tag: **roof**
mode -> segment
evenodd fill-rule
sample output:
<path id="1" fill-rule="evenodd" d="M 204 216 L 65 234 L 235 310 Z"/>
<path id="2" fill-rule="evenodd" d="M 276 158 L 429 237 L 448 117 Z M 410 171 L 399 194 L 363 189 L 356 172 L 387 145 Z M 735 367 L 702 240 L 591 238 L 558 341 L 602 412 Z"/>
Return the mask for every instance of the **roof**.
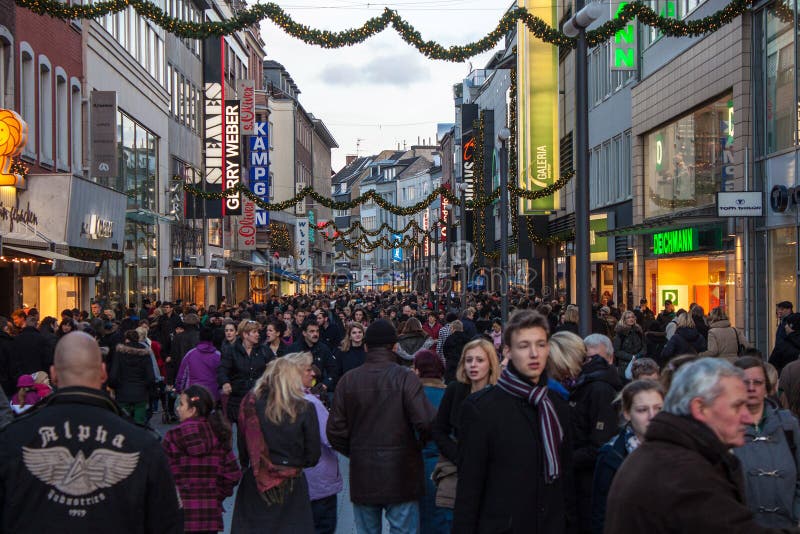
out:
<path id="1" fill-rule="evenodd" d="M 367 157 L 359 157 L 354 160 L 343 168 L 332 177 L 332 183 L 336 184 L 348 181 L 362 172 L 366 165 L 371 159 Z"/>
<path id="2" fill-rule="evenodd" d="M 329 148 L 338 148 L 339 146 L 326 126 L 322 120 L 317 118 L 313 114 L 309 114 L 312 120 L 314 130 L 326 144 Z"/>

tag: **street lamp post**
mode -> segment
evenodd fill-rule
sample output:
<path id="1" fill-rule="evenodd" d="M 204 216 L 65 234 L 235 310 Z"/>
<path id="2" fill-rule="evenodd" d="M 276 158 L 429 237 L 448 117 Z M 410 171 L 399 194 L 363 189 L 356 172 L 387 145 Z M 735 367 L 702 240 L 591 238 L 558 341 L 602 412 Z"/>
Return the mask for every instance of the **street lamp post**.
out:
<path id="1" fill-rule="evenodd" d="M 576 300 L 579 310 L 579 332 L 583 338 L 591 333 L 591 306 L 589 222 L 590 216 L 589 174 L 588 103 L 588 65 L 586 28 L 602 14 L 602 7 L 599 1 L 584 5 L 585 0 L 576 0 L 575 4 L 576 14 L 564 24 L 563 31 L 567 36 L 576 38 L 575 80 L 575 98 L 576 116 L 575 135 L 577 152 L 575 182 L 575 245 L 576 267 Z"/>
<path id="2" fill-rule="evenodd" d="M 507 142 L 510 137 L 510 132 L 508 128 L 504 127 L 498 131 L 498 138 L 501 142 L 500 163 L 500 235 L 501 247 L 500 254 L 501 288 L 501 318 L 503 326 L 507 323 L 509 311 L 509 293 L 508 258 L 508 234 L 509 212 L 508 183 L 508 155 Z"/>

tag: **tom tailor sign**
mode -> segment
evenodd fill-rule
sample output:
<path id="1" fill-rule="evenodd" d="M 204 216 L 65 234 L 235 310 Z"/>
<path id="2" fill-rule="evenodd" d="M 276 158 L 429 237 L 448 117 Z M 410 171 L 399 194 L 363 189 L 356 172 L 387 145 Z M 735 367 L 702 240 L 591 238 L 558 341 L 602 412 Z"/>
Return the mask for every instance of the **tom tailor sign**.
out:
<path id="1" fill-rule="evenodd" d="M 718 216 L 723 217 L 759 217 L 763 216 L 763 198 L 761 192 L 717 192 L 717 206 Z"/>

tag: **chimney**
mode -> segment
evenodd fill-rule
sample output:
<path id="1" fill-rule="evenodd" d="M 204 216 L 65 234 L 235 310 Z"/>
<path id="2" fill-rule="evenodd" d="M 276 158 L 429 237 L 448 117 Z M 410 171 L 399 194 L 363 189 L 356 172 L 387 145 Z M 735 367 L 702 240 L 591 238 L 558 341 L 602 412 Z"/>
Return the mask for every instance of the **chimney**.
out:
<path id="1" fill-rule="evenodd" d="M 350 165 L 354 161 L 358 158 L 357 157 L 356 155 L 347 155 L 346 158 L 346 165 Z"/>

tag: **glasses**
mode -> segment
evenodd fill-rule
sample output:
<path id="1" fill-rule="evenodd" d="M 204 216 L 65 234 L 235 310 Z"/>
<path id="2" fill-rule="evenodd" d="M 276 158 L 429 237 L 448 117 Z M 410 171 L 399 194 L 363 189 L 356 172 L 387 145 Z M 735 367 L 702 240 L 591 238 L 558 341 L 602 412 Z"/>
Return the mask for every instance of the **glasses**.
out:
<path id="1" fill-rule="evenodd" d="M 759 379 L 744 379 L 743 381 L 746 386 L 749 387 L 760 387 L 765 385 L 765 380 Z"/>

